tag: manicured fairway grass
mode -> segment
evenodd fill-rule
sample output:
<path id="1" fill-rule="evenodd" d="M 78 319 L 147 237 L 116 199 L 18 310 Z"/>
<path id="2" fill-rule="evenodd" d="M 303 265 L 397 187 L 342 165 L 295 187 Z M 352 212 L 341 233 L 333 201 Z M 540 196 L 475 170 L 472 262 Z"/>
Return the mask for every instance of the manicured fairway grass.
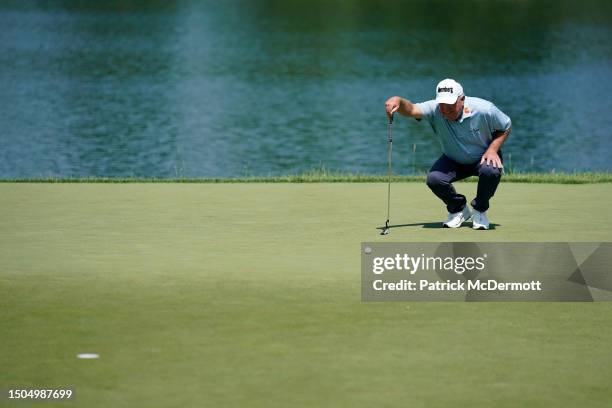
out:
<path id="1" fill-rule="evenodd" d="M 391 224 L 408 224 L 381 238 L 376 228 L 386 220 L 386 183 L 261 184 L 0 184 L 0 387 L 73 387 L 77 400 L 60 406 L 99 407 L 282 407 L 305 406 L 354 407 L 511 407 L 610 406 L 612 377 L 612 303 L 360 303 L 360 242 L 365 241 L 612 241 L 612 184 L 559 185 L 502 183 L 488 215 L 497 226 L 493 231 L 445 230 L 436 227 L 447 214 L 423 183 L 400 183 L 392 186 Z M 99 352 L 100 360 L 77 360 L 76 353 Z M 465 182 L 457 187 L 471 198 L 477 185 Z"/>

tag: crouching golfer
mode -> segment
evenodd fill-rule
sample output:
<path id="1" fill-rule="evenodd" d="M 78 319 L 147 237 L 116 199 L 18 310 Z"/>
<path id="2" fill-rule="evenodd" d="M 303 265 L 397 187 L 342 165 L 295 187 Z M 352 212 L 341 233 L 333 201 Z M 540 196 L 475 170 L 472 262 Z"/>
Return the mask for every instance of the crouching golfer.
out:
<path id="1" fill-rule="evenodd" d="M 503 164 L 501 148 L 511 131 L 511 120 L 492 103 L 479 98 L 465 96 L 461 84 L 451 79 L 445 79 L 436 86 L 436 99 L 415 104 L 398 96 L 390 97 L 384 105 L 389 118 L 395 111 L 418 120 L 425 118 L 439 138 L 443 154 L 432 166 L 427 176 L 427 186 L 445 203 L 449 213 L 447 221 L 443 223 L 443 227 L 454 228 L 460 227 L 462 223 L 472 218 L 474 229 L 489 229 L 489 221 L 486 215 L 491 200 L 501 179 Z M 458 194 L 451 183 L 472 176 L 479 176 L 476 198 L 471 202 L 474 211 L 470 213 L 465 196 Z"/>

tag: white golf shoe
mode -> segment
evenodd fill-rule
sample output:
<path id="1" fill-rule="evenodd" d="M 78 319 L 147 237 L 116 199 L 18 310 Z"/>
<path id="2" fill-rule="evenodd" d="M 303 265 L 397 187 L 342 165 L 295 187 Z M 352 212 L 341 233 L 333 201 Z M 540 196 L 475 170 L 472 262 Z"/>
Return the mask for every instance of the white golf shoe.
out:
<path id="1" fill-rule="evenodd" d="M 476 210 L 474 210 L 472 220 L 473 224 L 472 228 L 476 230 L 488 230 L 489 228 L 489 224 L 490 224 L 485 212 L 480 212 Z"/>
<path id="2" fill-rule="evenodd" d="M 456 228 L 461 227 L 462 223 L 470 219 L 471 213 L 467 205 L 466 205 L 462 211 L 455 213 L 449 213 L 447 221 L 443 223 L 443 227 L 448 228 Z"/>

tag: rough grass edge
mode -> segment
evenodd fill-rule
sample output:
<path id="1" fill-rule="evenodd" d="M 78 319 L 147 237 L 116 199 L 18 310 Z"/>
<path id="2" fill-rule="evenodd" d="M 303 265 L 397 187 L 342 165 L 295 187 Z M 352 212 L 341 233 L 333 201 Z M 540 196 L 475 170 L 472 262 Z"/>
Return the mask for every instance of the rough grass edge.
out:
<path id="1" fill-rule="evenodd" d="M 299 174 L 280 176 L 254 176 L 234 178 L 151 178 L 129 177 L 63 177 L 29 178 L 11 178 L 0 179 L 0 183 L 337 183 L 361 183 L 388 182 L 388 175 L 374 175 L 321 171 L 311 171 Z M 513 173 L 502 176 L 503 182 L 520 183 L 578 184 L 605 183 L 612 183 L 612 173 Z M 396 175 L 392 176 L 392 182 L 425 182 L 426 175 Z M 477 177 L 469 177 L 466 182 L 477 182 Z"/>

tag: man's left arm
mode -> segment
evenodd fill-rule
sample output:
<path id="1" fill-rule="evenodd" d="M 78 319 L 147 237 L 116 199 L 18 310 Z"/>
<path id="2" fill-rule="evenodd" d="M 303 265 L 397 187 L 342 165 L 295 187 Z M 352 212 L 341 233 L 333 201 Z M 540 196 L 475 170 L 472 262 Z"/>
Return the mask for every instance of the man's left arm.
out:
<path id="1" fill-rule="evenodd" d="M 498 153 L 501 147 L 508 137 L 511 132 L 511 127 L 504 131 L 496 131 L 492 136 L 493 140 L 483 155 L 480 164 L 485 163 L 488 165 L 492 165 L 497 168 L 503 168 L 503 165 L 499 156 Z"/>
<path id="2" fill-rule="evenodd" d="M 511 132 L 511 119 L 494 105 L 492 105 L 489 115 L 489 122 L 492 130 L 492 140 L 489 146 L 483 155 L 480 164 L 484 163 L 488 165 L 491 165 L 496 168 L 504 168 L 501 159 L 498 154 L 499 151 Z"/>

